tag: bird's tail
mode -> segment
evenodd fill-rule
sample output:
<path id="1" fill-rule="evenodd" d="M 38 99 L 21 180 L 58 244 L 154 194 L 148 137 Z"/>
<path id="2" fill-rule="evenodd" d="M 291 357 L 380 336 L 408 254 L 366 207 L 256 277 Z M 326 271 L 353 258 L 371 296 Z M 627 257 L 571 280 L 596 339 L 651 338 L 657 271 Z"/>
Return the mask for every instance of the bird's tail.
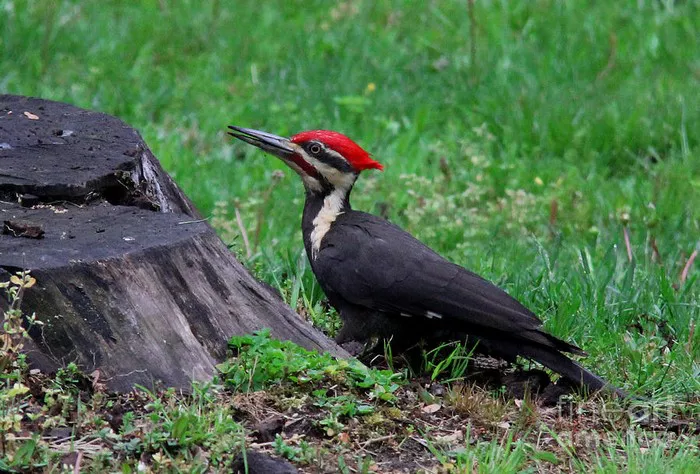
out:
<path id="1" fill-rule="evenodd" d="M 624 391 L 610 384 L 603 379 L 589 371 L 573 360 L 555 349 L 529 344 L 520 347 L 520 355 L 530 358 L 540 363 L 551 370 L 565 377 L 578 385 L 587 388 L 591 393 L 602 390 L 611 392 L 623 398 L 627 398 L 628 394 Z"/>

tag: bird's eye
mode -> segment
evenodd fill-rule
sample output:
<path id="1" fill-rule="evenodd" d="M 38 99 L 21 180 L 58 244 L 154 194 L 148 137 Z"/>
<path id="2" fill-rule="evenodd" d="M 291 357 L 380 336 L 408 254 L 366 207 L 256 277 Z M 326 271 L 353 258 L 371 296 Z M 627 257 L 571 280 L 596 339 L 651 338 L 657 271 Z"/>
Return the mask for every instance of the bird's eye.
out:
<path id="1" fill-rule="evenodd" d="M 309 149 L 310 152 L 315 155 L 321 152 L 321 146 L 317 144 L 312 144 Z"/>

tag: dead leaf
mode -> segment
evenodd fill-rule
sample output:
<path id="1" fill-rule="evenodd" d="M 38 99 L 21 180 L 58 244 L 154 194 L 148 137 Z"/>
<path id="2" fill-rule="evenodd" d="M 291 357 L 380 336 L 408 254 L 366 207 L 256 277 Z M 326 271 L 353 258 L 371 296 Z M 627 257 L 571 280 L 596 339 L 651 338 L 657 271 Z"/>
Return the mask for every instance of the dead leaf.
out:
<path id="1" fill-rule="evenodd" d="M 348 433 L 347 432 L 343 432 L 338 435 L 338 439 L 343 443 L 350 443 L 350 437 Z"/>
<path id="2" fill-rule="evenodd" d="M 45 233 L 41 226 L 28 221 L 18 220 L 5 220 L 1 233 L 11 235 L 14 237 L 22 237 L 34 239 L 42 239 Z"/>
<path id="3" fill-rule="evenodd" d="M 97 392 L 104 392 L 106 387 L 100 380 L 101 373 L 99 369 L 95 369 L 90 375 L 92 379 L 92 386 L 96 393 Z"/>
<path id="4" fill-rule="evenodd" d="M 39 120 L 39 116 L 27 111 L 25 111 L 24 114 L 28 119 L 33 120 Z"/>
<path id="5" fill-rule="evenodd" d="M 442 436 L 438 436 L 435 441 L 440 444 L 452 444 L 456 442 L 460 441 L 465 437 L 461 430 L 458 430 L 453 433 L 448 435 Z"/>
<path id="6" fill-rule="evenodd" d="M 422 411 L 425 413 L 434 413 L 438 411 L 441 407 L 441 405 L 436 403 L 423 407 Z"/>

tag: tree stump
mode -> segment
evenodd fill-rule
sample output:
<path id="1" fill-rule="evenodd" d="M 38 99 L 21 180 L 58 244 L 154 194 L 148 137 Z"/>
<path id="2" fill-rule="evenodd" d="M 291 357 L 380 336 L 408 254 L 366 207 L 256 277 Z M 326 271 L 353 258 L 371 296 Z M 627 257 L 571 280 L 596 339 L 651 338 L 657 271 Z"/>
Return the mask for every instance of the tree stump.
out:
<path id="1" fill-rule="evenodd" d="M 345 357 L 346 353 L 284 304 L 278 294 L 257 280 L 240 264 L 163 169 L 135 130 L 114 117 L 51 101 L 2 94 L 0 98 L 0 201 L 3 229 L 0 239 L 0 277 L 5 282 L 11 273 L 27 268 L 38 283 L 26 292 L 21 306 L 26 313 L 35 312 L 44 325 L 32 327 L 27 352 L 31 364 L 47 372 L 73 361 L 89 374 L 99 368 L 100 381 L 116 392 L 129 390 L 136 384 L 151 386 L 156 381 L 185 390 L 193 380 L 210 380 L 216 363 L 224 357 L 228 338 L 268 327 L 274 337 L 291 340 L 303 346 Z"/>

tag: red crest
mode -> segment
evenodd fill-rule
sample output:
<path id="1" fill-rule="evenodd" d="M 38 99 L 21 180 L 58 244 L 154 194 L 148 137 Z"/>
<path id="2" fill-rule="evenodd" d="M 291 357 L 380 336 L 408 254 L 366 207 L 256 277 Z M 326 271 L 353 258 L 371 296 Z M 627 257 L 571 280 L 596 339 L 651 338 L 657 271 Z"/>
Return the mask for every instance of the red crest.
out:
<path id="1" fill-rule="evenodd" d="M 383 169 L 383 165 L 371 158 L 370 154 L 363 149 L 356 143 L 345 135 L 334 131 L 322 130 L 313 130 L 299 133 L 291 137 L 291 141 L 298 144 L 314 140 L 321 142 L 331 149 L 342 155 L 358 172 L 367 169 Z"/>

